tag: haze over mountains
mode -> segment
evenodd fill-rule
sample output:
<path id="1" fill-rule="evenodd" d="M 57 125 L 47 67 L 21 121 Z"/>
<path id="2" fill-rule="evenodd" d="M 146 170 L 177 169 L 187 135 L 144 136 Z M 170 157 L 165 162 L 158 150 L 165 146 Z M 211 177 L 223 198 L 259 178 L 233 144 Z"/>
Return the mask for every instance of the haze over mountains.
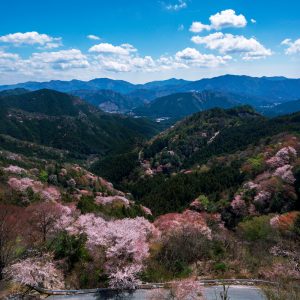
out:
<path id="1" fill-rule="evenodd" d="M 231 75 L 226 75 L 218 77 L 193 81 L 188 81 L 180 79 L 172 79 L 161 81 L 155 81 L 143 84 L 134 84 L 120 80 L 114 80 L 106 78 L 100 78 L 87 81 L 74 80 L 68 81 L 63 81 L 55 80 L 47 82 L 28 82 L 12 85 L 6 85 L 0 86 L 0 90 L 17 89 L 17 93 L 21 93 L 25 89 L 32 91 L 45 88 L 68 93 L 78 96 L 92 104 L 97 106 L 107 112 L 116 112 L 127 113 L 133 111 L 136 115 L 157 118 L 163 117 L 174 118 L 179 118 L 186 115 L 209 108 L 216 107 L 228 108 L 238 104 L 248 104 L 253 106 L 258 110 L 267 115 L 276 115 L 298 110 L 297 102 L 292 102 L 300 99 L 300 79 L 290 79 L 283 77 L 263 77 L 259 78 L 255 77 Z M 288 110 L 276 105 L 288 102 Z"/>

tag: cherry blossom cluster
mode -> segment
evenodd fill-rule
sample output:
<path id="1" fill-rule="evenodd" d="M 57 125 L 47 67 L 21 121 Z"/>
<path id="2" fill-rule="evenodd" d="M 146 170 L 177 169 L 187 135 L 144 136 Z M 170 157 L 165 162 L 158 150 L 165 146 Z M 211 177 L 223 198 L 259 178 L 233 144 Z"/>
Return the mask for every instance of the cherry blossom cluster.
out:
<path id="1" fill-rule="evenodd" d="M 90 249 L 97 247 L 104 248 L 107 260 L 105 265 L 106 271 L 111 281 L 110 286 L 124 288 L 125 284 L 129 288 L 138 283 L 137 276 L 143 267 L 143 261 L 149 256 L 149 240 L 155 232 L 155 227 L 143 217 L 139 217 L 134 219 L 127 219 L 108 221 L 93 214 L 79 215 L 77 220 L 71 225 L 67 227 L 67 231 L 72 234 L 85 233 L 88 239 L 87 244 Z"/>
<path id="2" fill-rule="evenodd" d="M 245 193 L 248 191 L 257 193 L 256 194 L 252 202 L 255 204 L 265 205 L 269 203 L 272 197 L 275 192 L 275 186 L 279 184 L 276 181 L 276 177 L 280 178 L 283 182 L 289 185 L 293 185 L 296 179 L 293 174 L 292 169 L 293 168 L 290 164 L 297 156 L 297 152 L 294 147 L 289 146 L 280 149 L 275 155 L 266 161 L 269 170 L 266 171 L 260 174 L 255 178 L 255 182 L 251 181 L 245 183 L 243 186 L 244 191 L 243 191 L 235 196 L 231 203 L 231 208 L 237 213 L 242 215 L 245 210 L 246 203 L 244 200 Z M 250 203 L 250 207 L 248 209 L 249 212 L 255 213 L 254 205 Z M 285 185 L 285 189 L 289 187 Z"/>
<path id="3" fill-rule="evenodd" d="M 268 202 L 271 198 L 272 194 L 270 192 L 262 190 L 263 191 L 259 191 L 259 192 L 254 198 L 254 203 L 264 204 Z"/>
<path id="4" fill-rule="evenodd" d="M 108 196 L 106 197 L 98 196 L 95 198 L 95 202 L 98 204 L 103 205 L 114 204 L 119 203 L 127 207 L 130 205 L 130 201 L 127 198 L 119 196 Z"/>
<path id="5" fill-rule="evenodd" d="M 5 172 L 21 175 L 21 174 L 25 174 L 28 172 L 25 169 L 18 166 L 12 165 L 9 166 L 5 168 L 4 169 Z"/>
<path id="6" fill-rule="evenodd" d="M 247 207 L 246 202 L 242 199 L 242 195 L 239 194 L 235 196 L 231 203 L 231 206 L 233 210 L 236 214 L 241 215 L 245 214 L 247 211 Z"/>
<path id="7" fill-rule="evenodd" d="M 182 300 L 186 299 L 195 300 L 199 300 L 204 299 L 202 295 L 203 291 L 203 287 L 199 281 L 191 280 L 192 279 L 188 279 L 184 280 L 175 282 L 172 283 L 171 288 L 172 293 L 175 297 L 175 299 L 182 299 Z"/>
<path id="8" fill-rule="evenodd" d="M 33 179 L 27 177 L 23 178 L 17 178 L 11 177 L 8 181 L 9 186 L 14 190 L 21 192 L 26 192 L 27 189 L 30 188 L 32 189 L 34 193 L 39 193 L 42 199 L 47 202 L 55 202 L 60 200 L 61 198 L 61 194 L 57 187 L 52 186 L 46 187 L 45 187 L 42 182 L 33 180 Z"/>
<path id="9" fill-rule="evenodd" d="M 40 181 L 36 181 L 27 177 L 18 179 L 13 177 L 8 180 L 8 182 L 9 186 L 13 189 L 20 192 L 24 192 L 29 188 L 33 188 L 31 189 L 35 192 L 38 192 L 42 190 L 43 186 L 43 185 Z"/>
<path id="10" fill-rule="evenodd" d="M 11 280 L 20 284 L 32 286 L 37 286 L 50 289 L 57 289 L 64 288 L 64 278 L 62 272 L 58 270 L 52 260 L 51 256 L 45 255 L 41 257 L 35 257 L 26 259 L 11 265 L 5 269 L 4 273 L 6 278 Z"/>
<path id="11" fill-rule="evenodd" d="M 272 157 L 268 160 L 267 159 L 267 163 L 270 167 L 275 168 L 281 167 L 285 165 L 290 163 L 293 158 L 297 157 L 297 152 L 293 147 L 289 146 L 281 149 Z"/>
<path id="12" fill-rule="evenodd" d="M 293 184 L 296 180 L 293 174 L 292 170 L 292 166 L 290 165 L 285 165 L 281 167 L 279 167 L 275 170 L 274 175 L 279 177 L 285 182 L 289 184 Z"/>
<path id="13" fill-rule="evenodd" d="M 208 238 L 211 238 L 211 230 L 208 226 L 205 217 L 205 215 L 191 210 L 186 210 L 182 213 L 171 213 L 163 215 L 157 218 L 154 224 L 160 231 L 166 233 L 171 232 L 178 229 L 181 229 L 186 226 L 195 228 L 197 230 Z"/>
<path id="14" fill-rule="evenodd" d="M 111 272 L 109 275 L 110 283 L 110 287 L 114 289 L 121 289 L 119 290 L 128 289 L 133 289 L 137 288 L 137 285 L 141 283 L 141 281 L 137 279 L 136 274 L 140 273 L 142 270 L 142 265 L 140 264 L 132 264 L 122 268 L 122 269 L 118 268 L 115 272 Z"/>
<path id="15" fill-rule="evenodd" d="M 60 200 L 61 198 L 61 194 L 59 190 L 55 187 L 54 186 L 50 186 L 41 191 L 41 197 L 44 201 L 49 202 L 55 202 Z"/>

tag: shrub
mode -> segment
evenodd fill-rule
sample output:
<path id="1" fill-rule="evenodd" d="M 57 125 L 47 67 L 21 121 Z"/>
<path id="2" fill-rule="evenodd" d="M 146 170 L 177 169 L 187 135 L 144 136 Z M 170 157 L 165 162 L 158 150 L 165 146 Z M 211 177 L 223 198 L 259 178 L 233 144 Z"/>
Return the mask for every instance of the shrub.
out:
<path id="1" fill-rule="evenodd" d="M 39 177 L 40 181 L 45 182 L 49 181 L 48 180 L 48 175 L 47 171 L 43 170 L 42 169 L 39 175 Z"/>
<path id="2" fill-rule="evenodd" d="M 170 271 L 175 275 L 179 275 L 183 272 L 186 272 L 189 264 L 193 263 L 201 259 L 208 258 L 210 255 L 211 242 L 198 230 L 194 228 L 185 228 L 187 227 L 174 231 L 164 238 L 160 251 L 157 255 L 157 259 Z"/>
<path id="3" fill-rule="evenodd" d="M 218 272 L 225 272 L 227 269 L 227 265 L 223 262 L 218 262 L 220 263 L 216 263 L 214 266 L 214 270 Z"/>
<path id="4" fill-rule="evenodd" d="M 254 241 L 272 239 L 273 237 L 274 231 L 270 225 L 270 217 L 268 216 L 258 216 L 260 217 L 255 217 L 249 220 L 242 222 L 238 225 L 238 232 L 242 237 L 242 238 L 247 240 L 248 241 Z"/>
<path id="5" fill-rule="evenodd" d="M 55 259 L 66 259 L 69 270 L 73 267 L 75 263 L 82 260 L 83 262 L 89 258 L 88 252 L 85 246 L 87 238 L 83 233 L 77 236 L 73 235 L 69 235 L 68 233 L 63 231 L 55 237 L 51 244 L 50 249 L 54 251 Z"/>
<path id="6" fill-rule="evenodd" d="M 300 214 L 299 214 L 296 219 L 294 223 L 293 230 L 298 237 L 300 237 Z"/>
<path id="7" fill-rule="evenodd" d="M 77 207 L 83 214 L 95 212 L 99 211 L 99 207 L 95 202 L 94 198 L 91 196 L 82 196 L 77 204 Z"/>

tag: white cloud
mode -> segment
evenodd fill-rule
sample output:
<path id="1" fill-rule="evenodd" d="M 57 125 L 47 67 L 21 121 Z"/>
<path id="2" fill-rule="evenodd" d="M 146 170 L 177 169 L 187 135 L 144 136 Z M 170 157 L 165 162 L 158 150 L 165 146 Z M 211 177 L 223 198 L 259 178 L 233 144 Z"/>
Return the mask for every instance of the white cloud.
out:
<path id="1" fill-rule="evenodd" d="M 0 51 L 0 70 L 3 72 L 7 72 L 16 71 L 19 64 L 20 56 L 17 54 L 5 52 L 1 50 Z"/>
<path id="2" fill-rule="evenodd" d="M 203 44 L 207 48 L 211 50 L 217 50 L 222 54 L 241 53 L 244 60 L 248 60 L 264 58 L 268 56 L 272 55 L 272 51 L 266 48 L 261 44 L 254 38 L 249 38 L 249 39 L 245 37 L 240 35 L 224 34 L 220 32 L 217 32 L 203 37 L 199 36 L 195 36 L 191 39 L 194 43 L 199 44 Z"/>
<path id="3" fill-rule="evenodd" d="M 141 56 L 129 56 L 109 57 L 101 55 L 97 57 L 98 65 L 102 70 L 119 73 L 120 72 L 134 72 L 138 71 L 149 72 L 153 71 L 156 67 L 156 63 L 151 56 L 139 57 Z"/>
<path id="4" fill-rule="evenodd" d="M 247 21 L 243 14 L 237 15 L 235 11 L 231 9 L 227 9 L 217 13 L 214 15 L 210 16 L 209 21 L 210 19 L 210 24 L 204 24 L 201 22 L 197 21 L 193 22 L 190 28 L 190 31 L 196 33 L 202 32 L 204 30 L 210 31 L 211 30 L 217 30 L 230 27 L 237 28 L 245 27 L 247 25 Z M 251 19 L 252 22 L 256 20 L 252 19 Z"/>
<path id="5" fill-rule="evenodd" d="M 119 46 L 115 46 L 111 44 L 107 43 L 101 43 L 91 47 L 88 52 L 92 52 L 106 54 L 126 55 L 128 55 L 132 52 L 135 52 L 136 50 L 132 45 L 128 44 L 123 44 Z"/>
<path id="6" fill-rule="evenodd" d="M 0 51 L 0 59 L 4 59 L 15 60 L 19 59 L 19 55 L 18 54 L 8 53 L 1 50 Z"/>
<path id="7" fill-rule="evenodd" d="M 101 38 L 100 37 L 96 35 L 90 34 L 91 35 L 87 35 L 87 38 L 91 40 L 100 40 Z"/>
<path id="8" fill-rule="evenodd" d="M 174 4 L 169 4 L 165 5 L 165 8 L 168 10 L 173 11 L 177 11 L 183 9 L 187 7 L 187 4 L 185 0 L 178 0 L 178 2 Z"/>
<path id="9" fill-rule="evenodd" d="M 80 50 L 76 49 L 69 50 L 64 50 L 53 52 L 47 52 L 33 53 L 26 62 L 33 68 L 36 69 L 45 69 L 49 68 L 61 70 L 64 70 L 76 68 L 85 68 L 89 66 L 89 63 L 86 56 L 82 54 Z"/>
<path id="10" fill-rule="evenodd" d="M 210 54 L 203 54 L 201 53 L 197 50 L 193 48 L 185 48 L 185 49 L 176 53 L 175 58 L 176 60 L 184 63 L 187 65 L 202 67 L 215 67 L 226 64 L 230 59 L 231 61 L 231 56 L 225 55 L 227 56 L 217 56 Z"/>
<path id="11" fill-rule="evenodd" d="M 243 14 L 238 15 L 237 16 L 235 11 L 231 9 L 228 9 L 211 16 L 209 19 L 211 23 L 211 27 L 218 30 L 223 28 L 232 27 L 238 28 L 240 27 L 244 27 L 247 25 L 247 21 Z"/>
<path id="12" fill-rule="evenodd" d="M 293 41 L 290 39 L 286 39 L 281 42 L 282 45 L 288 46 L 286 50 L 285 48 L 285 53 L 288 55 L 298 54 L 299 53 L 300 55 L 300 39 Z"/>
<path id="13" fill-rule="evenodd" d="M 55 48 L 61 46 L 61 38 L 55 38 L 50 36 L 46 34 L 41 34 L 37 32 L 33 31 L 34 32 L 30 32 L 20 33 L 21 32 L 0 36 L 0 42 L 7 43 L 11 44 L 15 46 L 26 45 L 36 45 L 43 46 L 46 48 Z"/>
<path id="14" fill-rule="evenodd" d="M 255 24 L 257 21 L 256 20 L 252 18 L 250 21 L 251 21 L 251 23 Z"/>
<path id="15" fill-rule="evenodd" d="M 211 28 L 211 26 L 210 25 L 206 25 L 200 22 L 193 22 L 192 25 L 191 25 L 189 30 L 192 32 L 196 33 L 203 32 L 201 31 L 205 30 L 209 31 Z"/>

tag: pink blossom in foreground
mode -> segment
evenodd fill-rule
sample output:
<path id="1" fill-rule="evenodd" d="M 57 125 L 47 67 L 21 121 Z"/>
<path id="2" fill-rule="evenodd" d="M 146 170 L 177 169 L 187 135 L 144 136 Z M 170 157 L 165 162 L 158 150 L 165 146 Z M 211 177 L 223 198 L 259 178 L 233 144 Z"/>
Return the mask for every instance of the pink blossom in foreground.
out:
<path id="1" fill-rule="evenodd" d="M 292 172 L 292 166 L 290 165 L 284 165 L 284 166 L 277 168 L 275 172 L 274 171 L 274 175 L 279 177 L 284 181 L 287 183 L 292 184 L 296 181 L 296 180 Z"/>
<path id="2" fill-rule="evenodd" d="M 132 280 L 134 279 L 143 267 L 143 262 L 149 255 L 149 240 L 155 231 L 155 227 L 143 217 L 139 217 L 134 219 L 126 219 L 110 221 L 107 221 L 100 217 L 98 217 L 93 214 L 87 214 L 83 215 L 80 215 L 76 221 L 71 225 L 67 227 L 67 231 L 72 234 L 85 233 L 88 239 L 87 244 L 90 249 L 101 246 L 105 252 L 107 260 L 105 264 L 105 268 L 107 273 L 111 279 L 111 286 L 116 287 L 119 281 L 121 287 L 129 282 L 137 282 Z"/>
<path id="3" fill-rule="evenodd" d="M 118 269 L 113 272 L 109 275 L 110 281 L 110 286 L 111 288 L 120 289 L 135 289 L 142 282 L 138 279 L 137 278 L 137 274 L 141 272 L 142 268 L 142 265 L 138 264 L 132 264 L 119 269 Z"/>
<path id="4" fill-rule="evenodd" d="M 186 280 L 178 281 L 172 283 L 171 288 L 172 293 L 175 297 L 175 299 L 182 300 L 199 300 L 204 299 L 202 295 L 203 291 L 203 286 L 198 281 L 190 280 L 192 279 L 188 279 Z"/>
<path id="5" fill-rule="evenodd" d="M 10 266 L 4 270 L 5 278 L 9 279 L 15 282 L 20 284 L 34 286 L 38 286 L 50 289 L 57 289 L 64 288 L 64 279 L 63 275 L 61 271 L 57 269 L 50 256 L 45 256 L 41 257 L 28 258 L 16 263 Z"/>

